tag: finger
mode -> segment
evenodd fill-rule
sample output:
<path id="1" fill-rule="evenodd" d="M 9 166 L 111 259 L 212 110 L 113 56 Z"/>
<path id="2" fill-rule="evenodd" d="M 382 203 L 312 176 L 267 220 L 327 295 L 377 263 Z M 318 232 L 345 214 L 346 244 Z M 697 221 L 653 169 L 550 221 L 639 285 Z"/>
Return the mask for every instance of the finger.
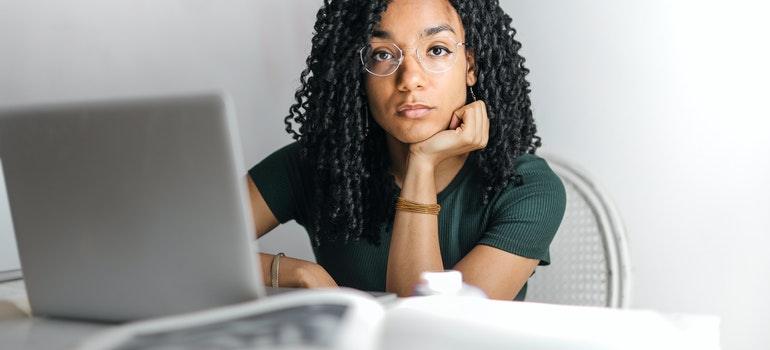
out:
<path id="1" fill-rule="evenodd" d="M 483 143 L 484 135 L 483 136 L 484 125 L 486 117 L 485 109 L 483 103 L 479 100 L 476 108 L 477 108 L 477 118 L 476 139 L 476 143 L 480 148 Z"/>
<path id="2" fill-rule="evenodd" d="M 459 118 L 453 113 L 452 118 L 451 116 L 450 124 L 448 130 L 454 130 L 459 127 L 461 123 L 461 119 Z"/>
<path id="3" fill-rule="evenodd" d="M 466 106 L 464 106 L 452 112 L 452 122 L 449 123 L 455 123 L 454 127 L 452 127 L 452 129 L 456 129 L 461 126 L 464 120 L 466 111 Z"/>
<path id="4" fill-rule="evenodd" d="M 481 101 L 477 101 L 469 105 L 473 110 L 472 114 L 466 119 L 473 118 L 474 120 L 474 125 L 473 136 L 471 142 L 471 146 L 473 150 L 479 149 L 482 141 L 483 141 L 483 129 L 484 109 Z"/>
<path id="5" fill-rule="evenodd" d="M 486 105 L 483 101 L 479 101 L 481 102 L 483 111 L 482 110 L 483 118 L 482 116 L 483 125 L 481 134 L 482 136 L 482 148 L 485 148 L 487 146 L 489 138 L 489 134 L 490 122 Z"/>
<path id="6" fill-rule="evenodd" d="M 482 144 L 482 148 L 486 148 L 488 144 L 489 140 L 489 136 L 490 122 L 487 116 L 484 119 L 484 125 L 482 133 L 483 139 Z"/>
<path id="7" fill-rule="evenodd" d="M 462 133 L 465 138 L 466 142 L 470 143 L 474 141 L 477 125 L 476 114 L 475 106 L 470 105 L 466 105 L 459 109 L 462 113 L 456 113 L 463 123 L 462 128 Z"/>

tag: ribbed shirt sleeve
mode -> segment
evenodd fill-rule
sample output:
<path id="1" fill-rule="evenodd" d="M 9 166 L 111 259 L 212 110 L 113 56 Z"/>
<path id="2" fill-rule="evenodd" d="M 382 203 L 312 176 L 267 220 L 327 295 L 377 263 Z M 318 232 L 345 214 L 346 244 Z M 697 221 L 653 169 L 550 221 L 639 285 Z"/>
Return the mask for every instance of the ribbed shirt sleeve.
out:
<path id="1" fill-rule="evenodd" d="M 275 217 L 282 224 L 294 219 L 301 223 L 304 218 L 304 209 L 307 201 L 305 199 L 307 180 L 305 176 L 305 167 L 301 164 L 299 155 L 300 145 L 294 142 L 274 152 L 251 168 L 248 173 Z"/>
<path id="2" fill-rule="evenodd" d="M 523 184 L 515 186 L 511 182 L 499 195 L 494 202 L 489 223 L 478 244 L 488 245 L 516 255 L 540 260 L 540 265 L 550 265 L 549 247 L 559 227 L 565 211 L 566 203 L 566 193 L 562 182 L 542 158 L 530 155 L 522 155 L 518 161 L 517 170 L 523 179 Z"/>

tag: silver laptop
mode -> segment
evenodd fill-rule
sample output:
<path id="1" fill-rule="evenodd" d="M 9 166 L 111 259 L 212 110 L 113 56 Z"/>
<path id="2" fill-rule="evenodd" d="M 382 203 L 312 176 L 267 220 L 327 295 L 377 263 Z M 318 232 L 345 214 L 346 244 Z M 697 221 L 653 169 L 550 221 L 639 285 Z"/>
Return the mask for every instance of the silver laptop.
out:
<path id="1" fill-rule="evenodd" d="M 37 315 L 108 321 L 124 321 L 186 312 L 254 299 L 264 294 L 252 240 L 254 230 L 249 208 L 235 120 L 228 102 L 218 94 L 53 105 L 0 110 L 0 154 L 25 283 L 32 311 Z"/>
<path id="2" fill-rule="evenodd" d="M 18 257 L 15 238 L 13 232 L 6 192 L 5 191 L 5 183 L 2 171 L 2 163 L 0 159 L 0 283 L 21 278 L 20 263 Z"/>

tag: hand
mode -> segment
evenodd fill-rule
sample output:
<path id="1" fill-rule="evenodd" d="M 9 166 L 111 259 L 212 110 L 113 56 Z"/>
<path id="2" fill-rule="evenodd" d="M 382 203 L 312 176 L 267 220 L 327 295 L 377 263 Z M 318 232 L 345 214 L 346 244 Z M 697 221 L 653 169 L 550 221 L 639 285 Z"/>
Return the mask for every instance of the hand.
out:
<path id="1" fill-rule="evenodd" d="M 489 121 L 485 103 L 479 100 L 459 108 L 454 112 L 448 129 L 440 132 L 423 141 L 410 145 L 410 161 L 414 158 L 427 162 L 434 167 L 447 158 L 468 153 L 475 150 L 482 149 L 487 146 L 489 135 Z"/>
<path id="2" fill-rule="evenodd" d="M 281 286 L 300 288 L 337 288 L 338 286 L 333 279 L 323 267 L 315 263 L 303 260 L 290 258 L 282 258 L 279 278 Z"/>

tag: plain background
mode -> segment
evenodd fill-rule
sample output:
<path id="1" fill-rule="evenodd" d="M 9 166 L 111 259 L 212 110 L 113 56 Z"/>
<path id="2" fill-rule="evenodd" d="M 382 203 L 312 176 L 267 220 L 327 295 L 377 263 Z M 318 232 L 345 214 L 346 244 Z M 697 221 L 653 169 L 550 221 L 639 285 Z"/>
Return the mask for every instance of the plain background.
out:
<path id="1" fill-rule="evenodd" d="M 760 1 L 647 1 L 575 0 L 571 1 L 505 0 L 500 3 L 513 18 L 529 69 L 535 115 L 546 152 L 560 155 L 588 171 L 617 204 L 628 231 L 634 271 L 632 308 L 721 315 L 724 349 L 753 349 L 770 347 L 770 254 L 765 253 L 770 245 L 770 155 L 768 91 L 770 53 L 767 44 L 769 7 Z M 218 89 L 225 89 L 235 99 L 247 167 L 290 141 L 283 123 L 307 55 L 318 1 L 264 1 L 138 0 L 0 1 L 0 105 L 32 104 L 41 102 Z M 313 259 L 303 228 L 290 222 L 259 241 L 264 250 Z M 0 270 L 15 259 L 6 213 L 0 200 Z"/>

